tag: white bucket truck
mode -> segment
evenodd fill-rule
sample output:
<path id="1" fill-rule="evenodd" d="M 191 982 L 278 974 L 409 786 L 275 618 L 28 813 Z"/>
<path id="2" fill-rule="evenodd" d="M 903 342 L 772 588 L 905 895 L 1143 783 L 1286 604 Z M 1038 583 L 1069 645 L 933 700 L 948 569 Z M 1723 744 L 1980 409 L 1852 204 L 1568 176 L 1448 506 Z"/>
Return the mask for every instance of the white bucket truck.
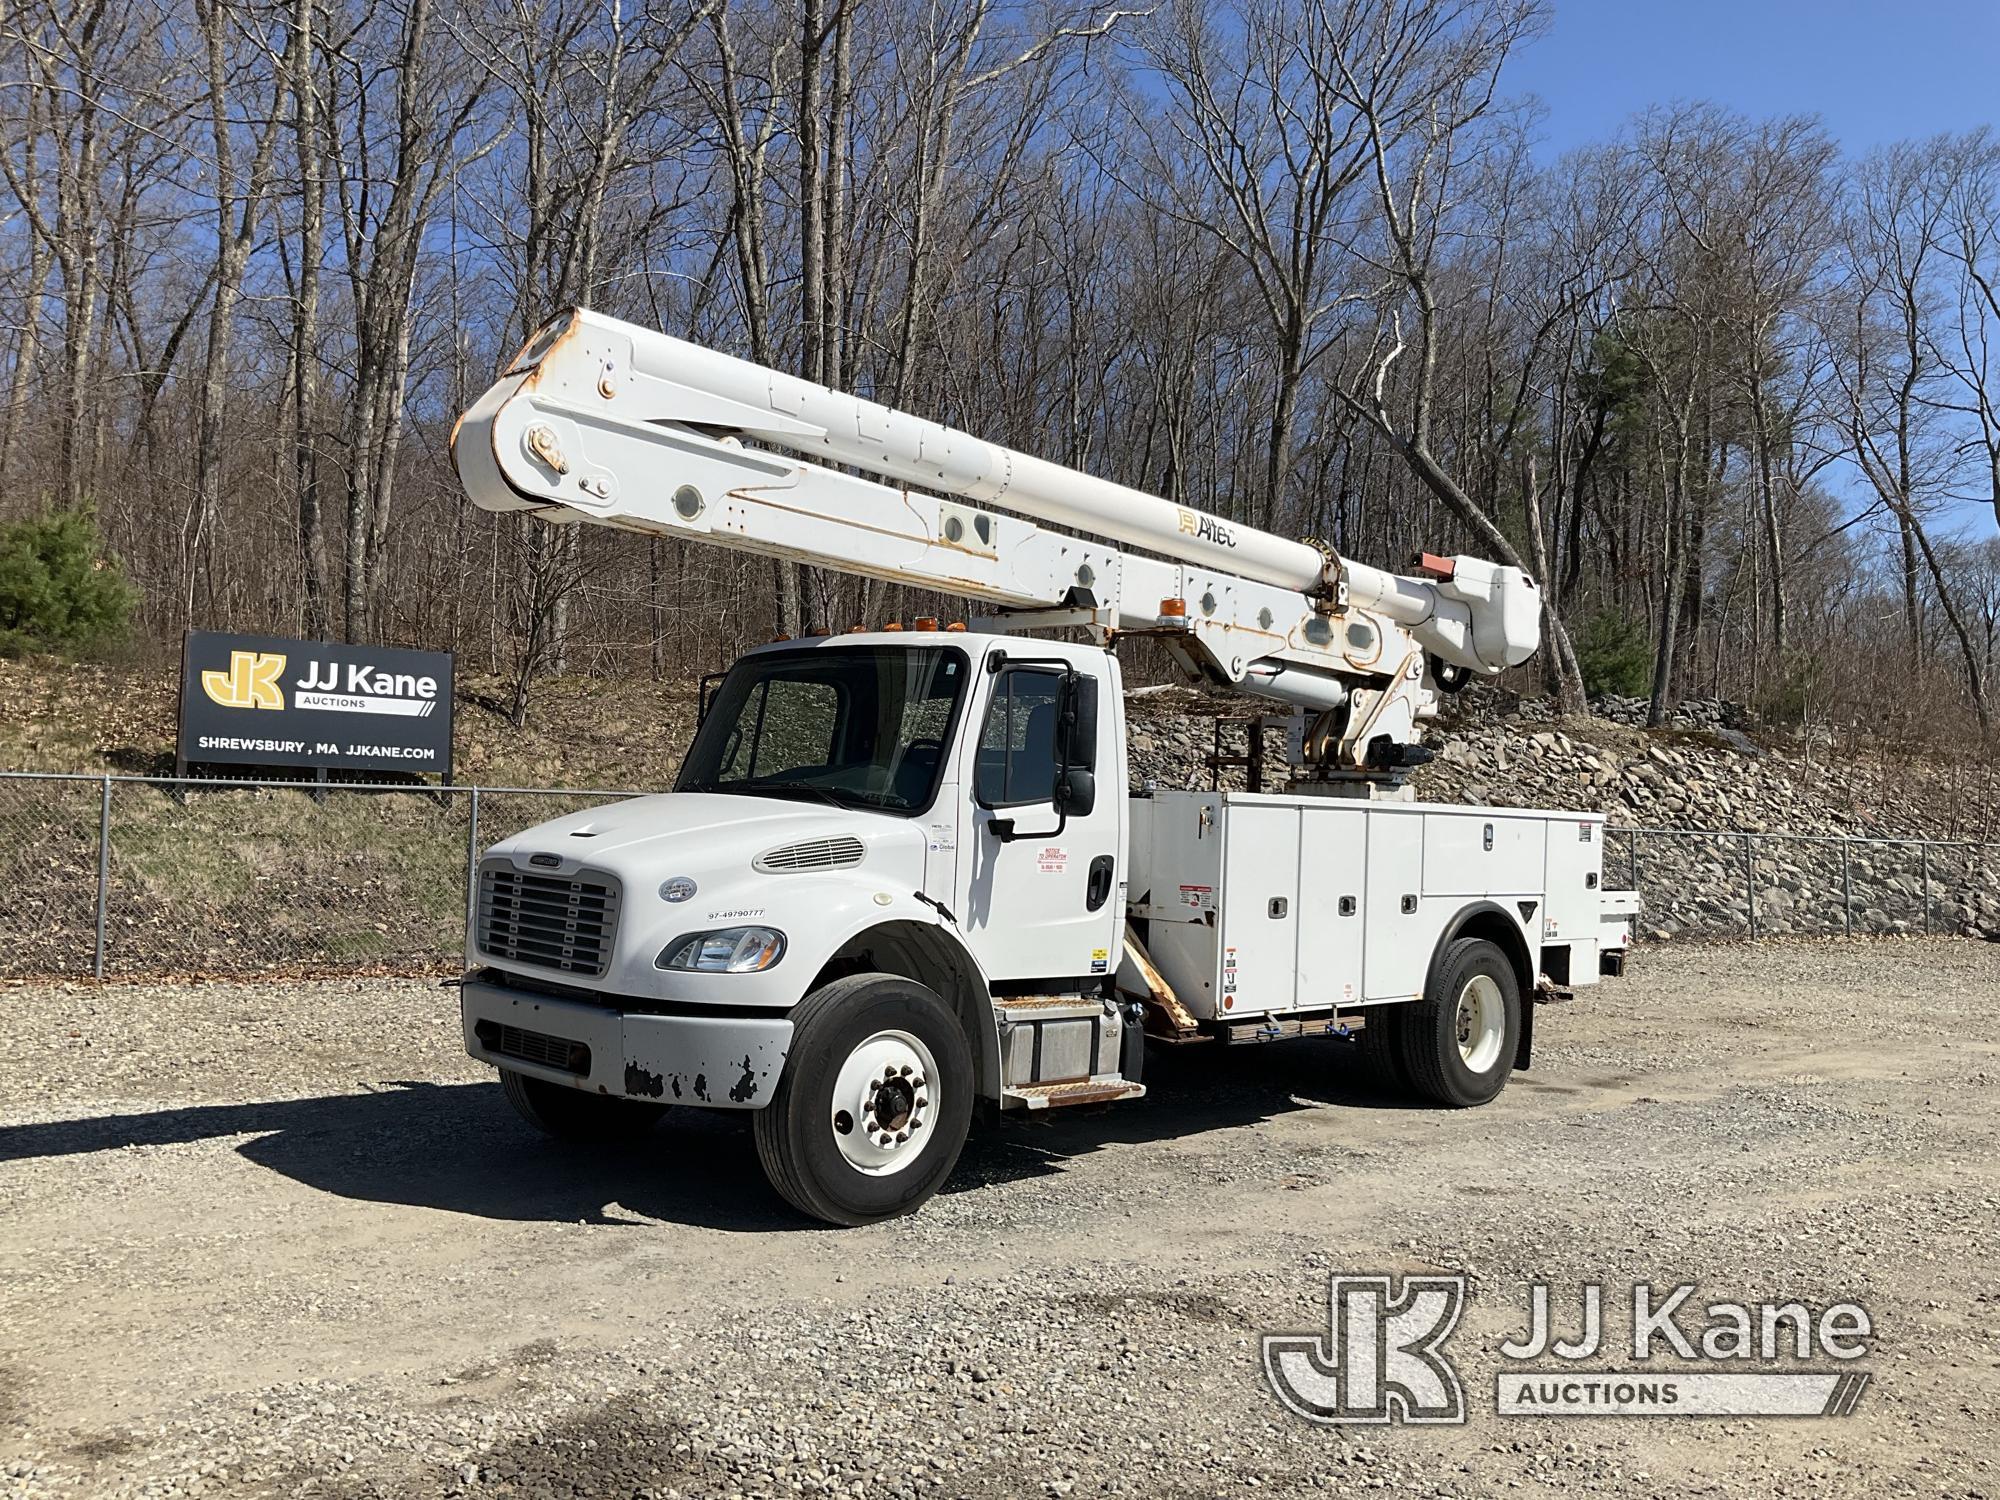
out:
<path id="1" fill-rule="evenodd" d="M 1413 1088 L 1445 1106 L 1483 1103 L 1529 1058 L 1535 1002 L 1620 972 L 1635 898 L 1602 890 L 1600 815 L 1416 804 L 1402 783 L 1441 694 L 1523 662 L 1538 645 L 1540 599 L 1523 573 L 1472 559 L 1425 557 L 1412 577 L 1368 568 L 653 332 L 578 310 L 544 329 L 460 422 L 454 459 L 476 504 L 734 547 L 974 597 L 996 612 L 970 629 L 932 623 L 762 646 L 739 659 L 712 694 L 674 790 L 556 819 L 494 846 L 481 861 L 462 1004 L 467 1049 L 497 1067 L 520 1112 L 555 1136 L 600 1139 L 644 1131 L 670 1106 L 749 1110 L 770 1183 L 805 1214 L 852 1225 L 914 1210 L 951 1172 L 978 1104 L 1025 1111 L 1140 1097 L 1146 1037 L 1213 1044 L 1353 1034 Z M 1295 780 L 1288 794 L 1152 791 L 1129 784 L 1118 641 L 1158 639 L 1194 680 L 1290 703 Z"/>

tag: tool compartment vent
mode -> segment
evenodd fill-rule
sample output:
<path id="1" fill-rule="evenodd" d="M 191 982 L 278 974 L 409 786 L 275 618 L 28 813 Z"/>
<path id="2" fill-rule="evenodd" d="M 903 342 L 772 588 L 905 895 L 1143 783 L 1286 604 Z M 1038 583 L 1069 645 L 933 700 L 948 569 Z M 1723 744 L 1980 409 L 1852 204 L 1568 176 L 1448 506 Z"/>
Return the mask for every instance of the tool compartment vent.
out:
<path id="1" fill-rule="evenodd" d="M 586 870 L 567 877 L 524 873 L 509 865 L 495 864 L 481 868 L 475 930 L 480 950 L 495 960 L 592 977 L 602 977 L 612 952 L 620 900 L 619 885 L 609 876 Z"/>
<path id="2" fill-rule="evenodd" d="M 860 839 L 850 836 L 839 836 L 795 843 L 765 852 L 753 861 L 753 868 L 765 873 L 782 873 L 850 868 L 861 863 L 866 849 Z"/>

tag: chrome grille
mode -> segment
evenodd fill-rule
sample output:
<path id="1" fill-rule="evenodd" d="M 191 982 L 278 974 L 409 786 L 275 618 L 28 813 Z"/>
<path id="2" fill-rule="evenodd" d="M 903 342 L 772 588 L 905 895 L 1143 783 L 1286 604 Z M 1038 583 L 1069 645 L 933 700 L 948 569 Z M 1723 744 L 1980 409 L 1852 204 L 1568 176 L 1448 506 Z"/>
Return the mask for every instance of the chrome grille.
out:
<path id="1" fill-rule="evenodd" d="M 801 842 L 768 851 L 752 862 L 759 871 L 774 873 L 808 870 L 846 868 L 859 864 L 866 850 L 859 839 L 848 835 Z"/>
<path id="2" fill-rule="evenodd" d="M 618 885 L 610 877 L 586 871 L 570 877 L 525 873 L 497 862 L 481 869 L 476 925 L 479 950 L 494 959 L 597 978 L 605 972 L 612 950 L 620 898 Z"/>

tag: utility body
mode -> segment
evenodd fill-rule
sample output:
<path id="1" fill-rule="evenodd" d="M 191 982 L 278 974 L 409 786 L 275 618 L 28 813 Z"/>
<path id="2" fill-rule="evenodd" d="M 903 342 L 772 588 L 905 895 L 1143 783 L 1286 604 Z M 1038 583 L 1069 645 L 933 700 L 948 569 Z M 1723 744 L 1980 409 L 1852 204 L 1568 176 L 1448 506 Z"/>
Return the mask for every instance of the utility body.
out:
<path id="1" fill-rule="evenodd" d="M 1524 574 L 1473 559 L 1425 557 L 1418 576 L 1389 575 L 630 325 L 577 311 L 543 331 L 461 421 L 453 453 L 476 504 L 712 542 L 967 595 L 997 608 L 971 627 L 866 630 L 752 649 L 714 687 L 674 790 L 554 820 L 492 847 L 480 863 L 462 1004 L 467 1050 L 496 1066 L 521 1113 L 556 1136 L 598 1138 L 641 1132 L 671 1105 L 752 1110 L 761 1161 L 777 1190 L 808 1215 L 851 1224 L 913 1210 L 948 1176 L 979 1102 L 1006 1112 L 1140 1098 L 1147 1045 L 1225 1045 L 1329 1034 L 1355 1039 L 1388 1074 L 1443 1105 L 1483 1103 L 1531 1053 L 1534 1006 L 1621 970 L 1635 898 L 1602 890 L 1600 815 L 1416 804 L 1404 781 L 1441 694 L 1526 660 L 1538 642 L 1540 599 Z M 1118 642 L 1157 638 L 1192 679 L 1290 702 L 1294 781 L 1288 793 L 1176 792 L 1131 784 Z M 1012 511 L 1113 537 L 1104 542 L 1042 528 Z"/>

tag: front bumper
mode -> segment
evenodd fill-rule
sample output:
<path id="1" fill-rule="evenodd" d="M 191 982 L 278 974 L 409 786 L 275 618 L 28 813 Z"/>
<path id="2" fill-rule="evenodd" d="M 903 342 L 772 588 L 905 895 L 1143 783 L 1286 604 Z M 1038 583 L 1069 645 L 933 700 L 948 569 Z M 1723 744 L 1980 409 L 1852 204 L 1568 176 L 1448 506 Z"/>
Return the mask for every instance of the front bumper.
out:
<path id="1" fill-rule="evenodd" d="M 514 989 L 485 980 L 466 979 L 461 988 L 461 1011 L 466 1052 L 480 1061 L 591 1092 L 662 1102 L 736 1109 L 759 1109 L 769 1101 L 791 1044 L 793 1025 L 789 1018 L 636 1013 Z"/>

